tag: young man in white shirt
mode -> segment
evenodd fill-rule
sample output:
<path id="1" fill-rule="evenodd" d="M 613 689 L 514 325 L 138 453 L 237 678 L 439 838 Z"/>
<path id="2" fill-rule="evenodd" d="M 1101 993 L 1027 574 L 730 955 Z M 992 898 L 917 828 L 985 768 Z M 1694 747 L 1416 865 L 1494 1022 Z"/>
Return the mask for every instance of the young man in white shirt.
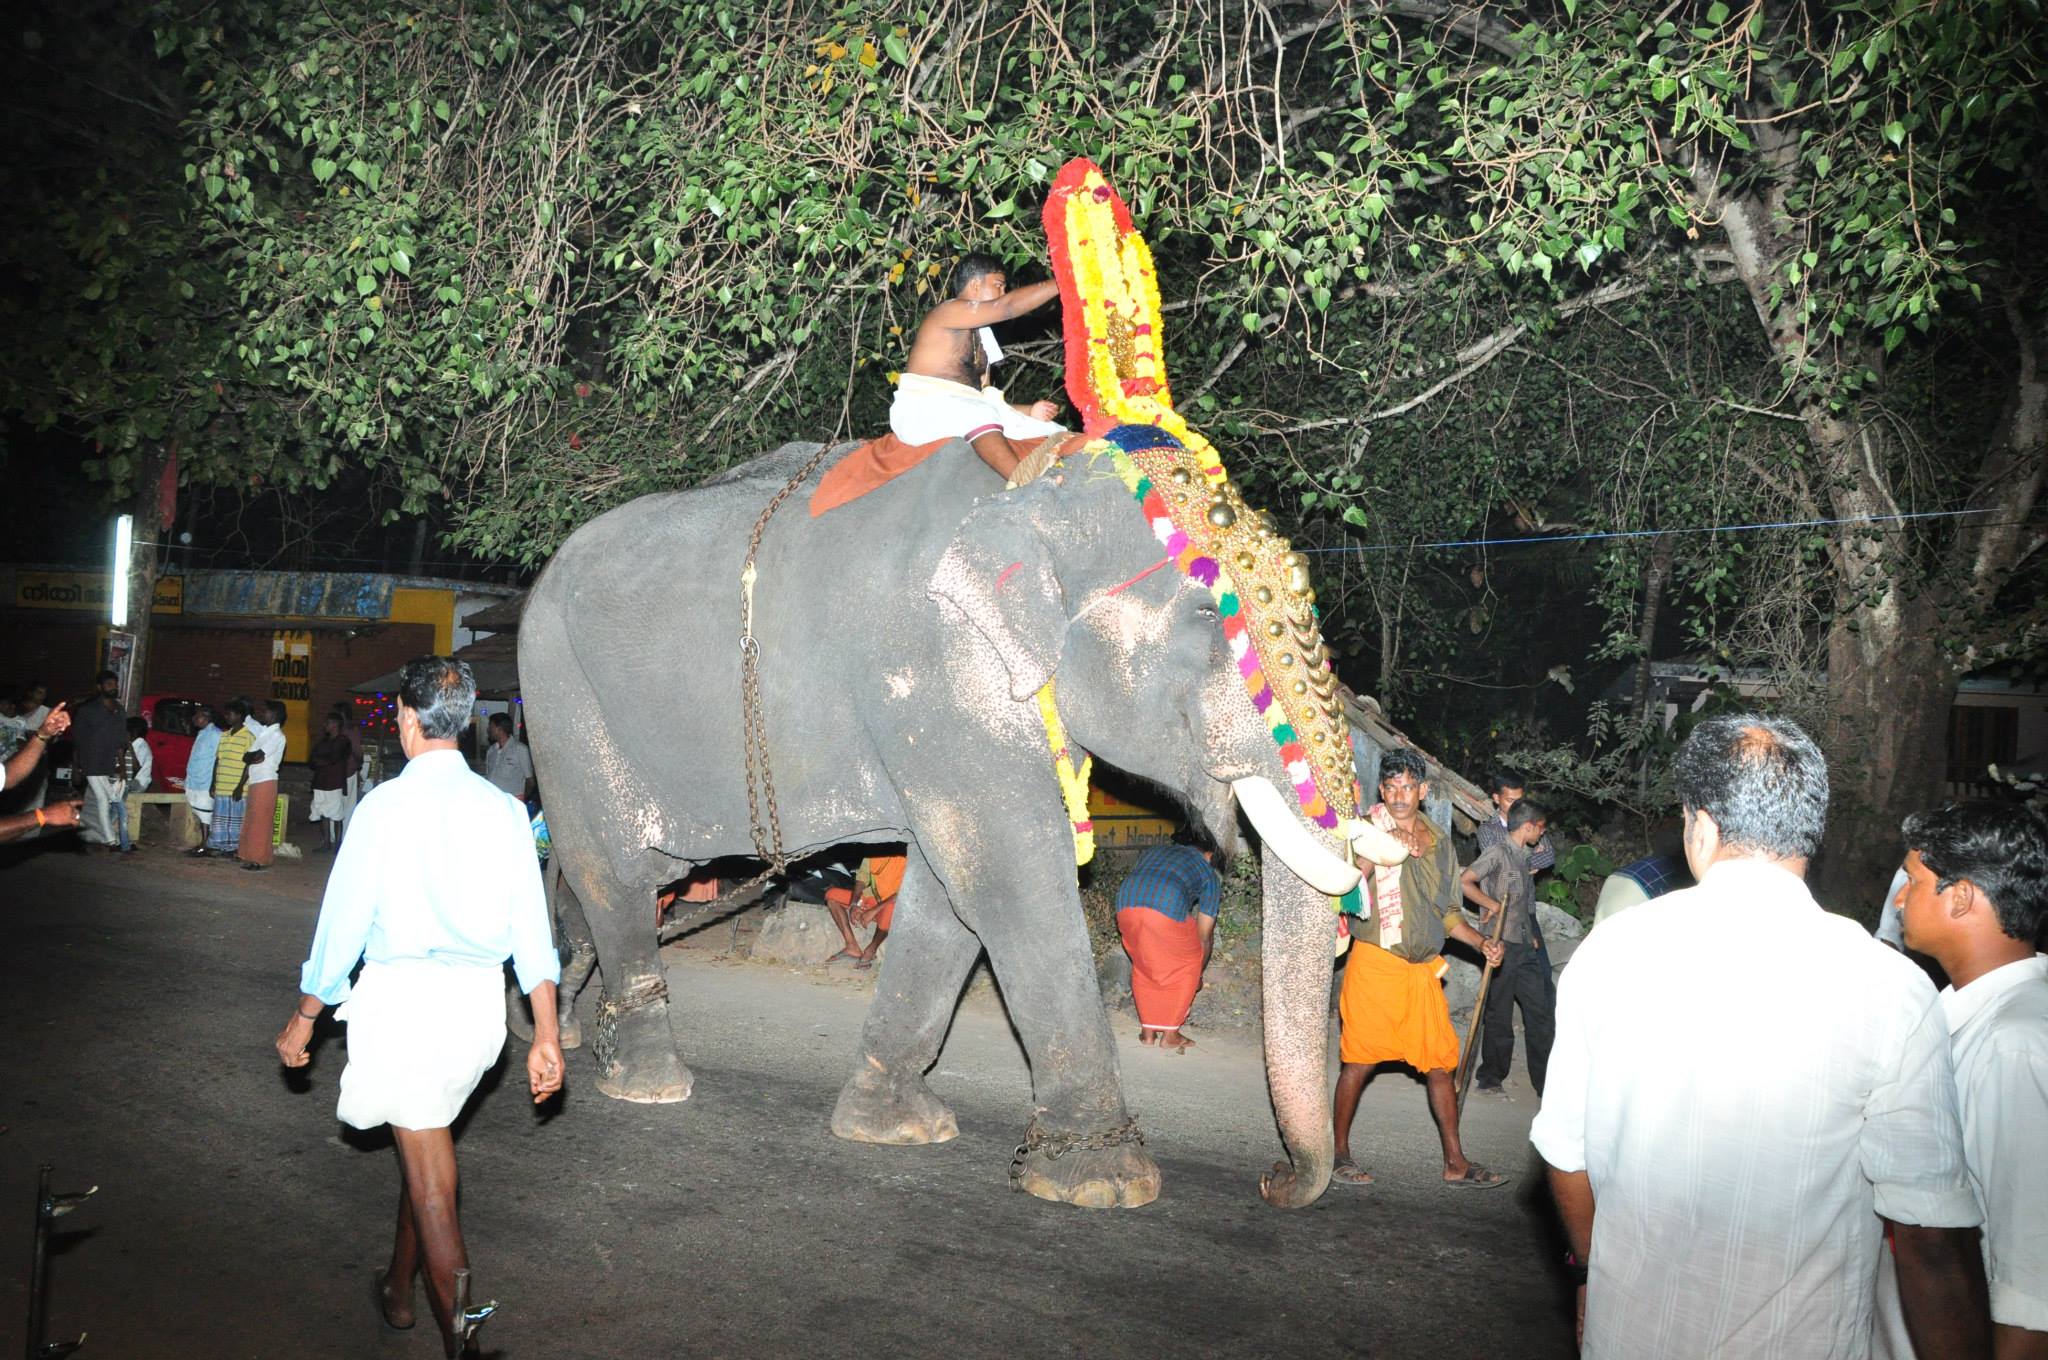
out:
<path id="1" fill-rule="evenodd" d="M 2048 1144 L 2048 958 L 2037 952 L 2048 915 L 2048 819 L 2020 804 L 1976 801 L 1916 815 L 1904 823 L 1906 884 L 1898 896 L 1906 946 L 1939 962 L 1952 983 L 1939 997 L 1950 1036 L 1968 1169 L 1985 1212 L 1984 1246 L 1995 1356 L 2000 1360 L 2041 1360 L 2048 1355 L 2048 1167 L 2042 1159 Z M 1910 1360 L 1915 1352 L 1903 1329 L 1890 1255 L 1881 1259 L 1876 1354 Z"/>
<path id="2" fill-rule="evenodd" d="M 1700 885 L 1634 907 L 1587 936 L 1561 980 L 1557 1036 L 1531 1140 L 1546 1161 L 1580 1287 L 1583 1356 L 1635 1360 L 1716 1355 L 1758 1360 L 1859 1357 L 1869 1353 L 1875 1268 L 1890 1223 L 1908 1324 L 1922 1359 L 1988 1354 L 1990 1324 L 1976 1227 L 1983 1221 L 1965 1166 L 1946 1028 L 1931 984 L 1914 964 L 1815 902 L 1803 878 L 1821 839 L 1829 793 L 1825 758 L 1796 724 L 1756 715 L 1724 715 L 1701 723 L 1675 761 L 1687 860 Z"/>

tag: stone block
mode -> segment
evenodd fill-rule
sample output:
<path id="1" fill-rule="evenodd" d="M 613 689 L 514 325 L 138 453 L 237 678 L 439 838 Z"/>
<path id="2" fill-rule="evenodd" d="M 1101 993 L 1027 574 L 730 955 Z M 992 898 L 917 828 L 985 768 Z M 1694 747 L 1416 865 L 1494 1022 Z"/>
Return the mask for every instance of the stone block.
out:
<path id="1" fill-rule="evenodd" d="M 827 909 L 821 905 L 798 902 L 788 902 L 765 912 L 759 932 L 752 946 L 751 957 L 757 960 L 799 966 L 816 966 L 824 963 L 843 947 L 843 941 Z"/>

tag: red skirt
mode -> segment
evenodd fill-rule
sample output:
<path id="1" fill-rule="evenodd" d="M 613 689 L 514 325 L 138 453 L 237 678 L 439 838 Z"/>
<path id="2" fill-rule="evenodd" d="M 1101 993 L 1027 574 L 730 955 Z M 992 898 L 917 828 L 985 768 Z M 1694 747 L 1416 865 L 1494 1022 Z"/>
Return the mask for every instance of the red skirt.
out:
<path id="1" fill-rule="evenodd" d="M 1178 921 L 1148 907 L 1130 907 L 1117 911 L 1117 926 L 1132 963 L 1132 992 L 1142 1029 L 1176 1030 L 1186 1021 L 1200 984 L 1205 951 L 1194 917 Z"/>

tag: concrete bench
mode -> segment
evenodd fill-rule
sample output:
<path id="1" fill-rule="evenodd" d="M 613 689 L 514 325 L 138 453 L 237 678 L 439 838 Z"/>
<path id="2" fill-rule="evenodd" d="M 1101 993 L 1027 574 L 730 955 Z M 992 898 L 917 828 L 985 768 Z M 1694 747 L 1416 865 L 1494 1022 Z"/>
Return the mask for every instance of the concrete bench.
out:
<path id="1" fill-rule="evenodd" d="M 128 794 L 124 799 L 128 830 L 133 843 L 139 845 L 144 842 L 144 810 L 152 804 L 166 808 L 166 836 L 173 848 L 186 849 L 200 845 L 204 831 L 182 792 Z M 290 796 L 280 793 L 278 800 L 272 843 L 276 844 L 282 839 L 281 831 L 289 822 Z"/>

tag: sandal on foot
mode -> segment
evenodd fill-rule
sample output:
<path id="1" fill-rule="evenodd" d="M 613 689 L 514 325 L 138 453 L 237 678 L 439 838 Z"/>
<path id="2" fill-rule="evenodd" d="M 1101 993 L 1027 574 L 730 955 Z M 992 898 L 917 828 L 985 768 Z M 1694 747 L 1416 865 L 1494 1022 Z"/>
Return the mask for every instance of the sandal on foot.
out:
<path id="1" fill-rule="evenodd" d="M 376 1268 L 372 1275 L 373 1302 L 380 1321 L 385 1328 L 394 1331 L 403 1331 L 412 1330 L 416 1325 L 416 1320 L 402 1324 L 392 1322 L 388 1314 L 386 1285 L 387 1273 L 383 1268 Z"/>
<path id="2" fill-rule="evenodd" d="M 1354 1161 L 1347 1159 L 1337 1162 L 1331 1173 L 1331 1183 L 1336 1184 L 1362 1186 L 1375 1183 L 1372 1175 L 1358 1166 Z"/>
<path id="3" fill-rule="evenodd" d="M 844 962 L 853 962 L 857 963 L 861 956 L 857 950 L 842 949 L 826 960 L 826 967 Z"/>
<path id="4" fill-rule="evenodd" d="M 1457 1178 L 1445 1178 L 1444 1183 L 1449 1188 L 1492 1188 L 1505 1184 L 1509 1177 L 1493 1172 L 1473 1161 L 1462 1176 Z"/>

